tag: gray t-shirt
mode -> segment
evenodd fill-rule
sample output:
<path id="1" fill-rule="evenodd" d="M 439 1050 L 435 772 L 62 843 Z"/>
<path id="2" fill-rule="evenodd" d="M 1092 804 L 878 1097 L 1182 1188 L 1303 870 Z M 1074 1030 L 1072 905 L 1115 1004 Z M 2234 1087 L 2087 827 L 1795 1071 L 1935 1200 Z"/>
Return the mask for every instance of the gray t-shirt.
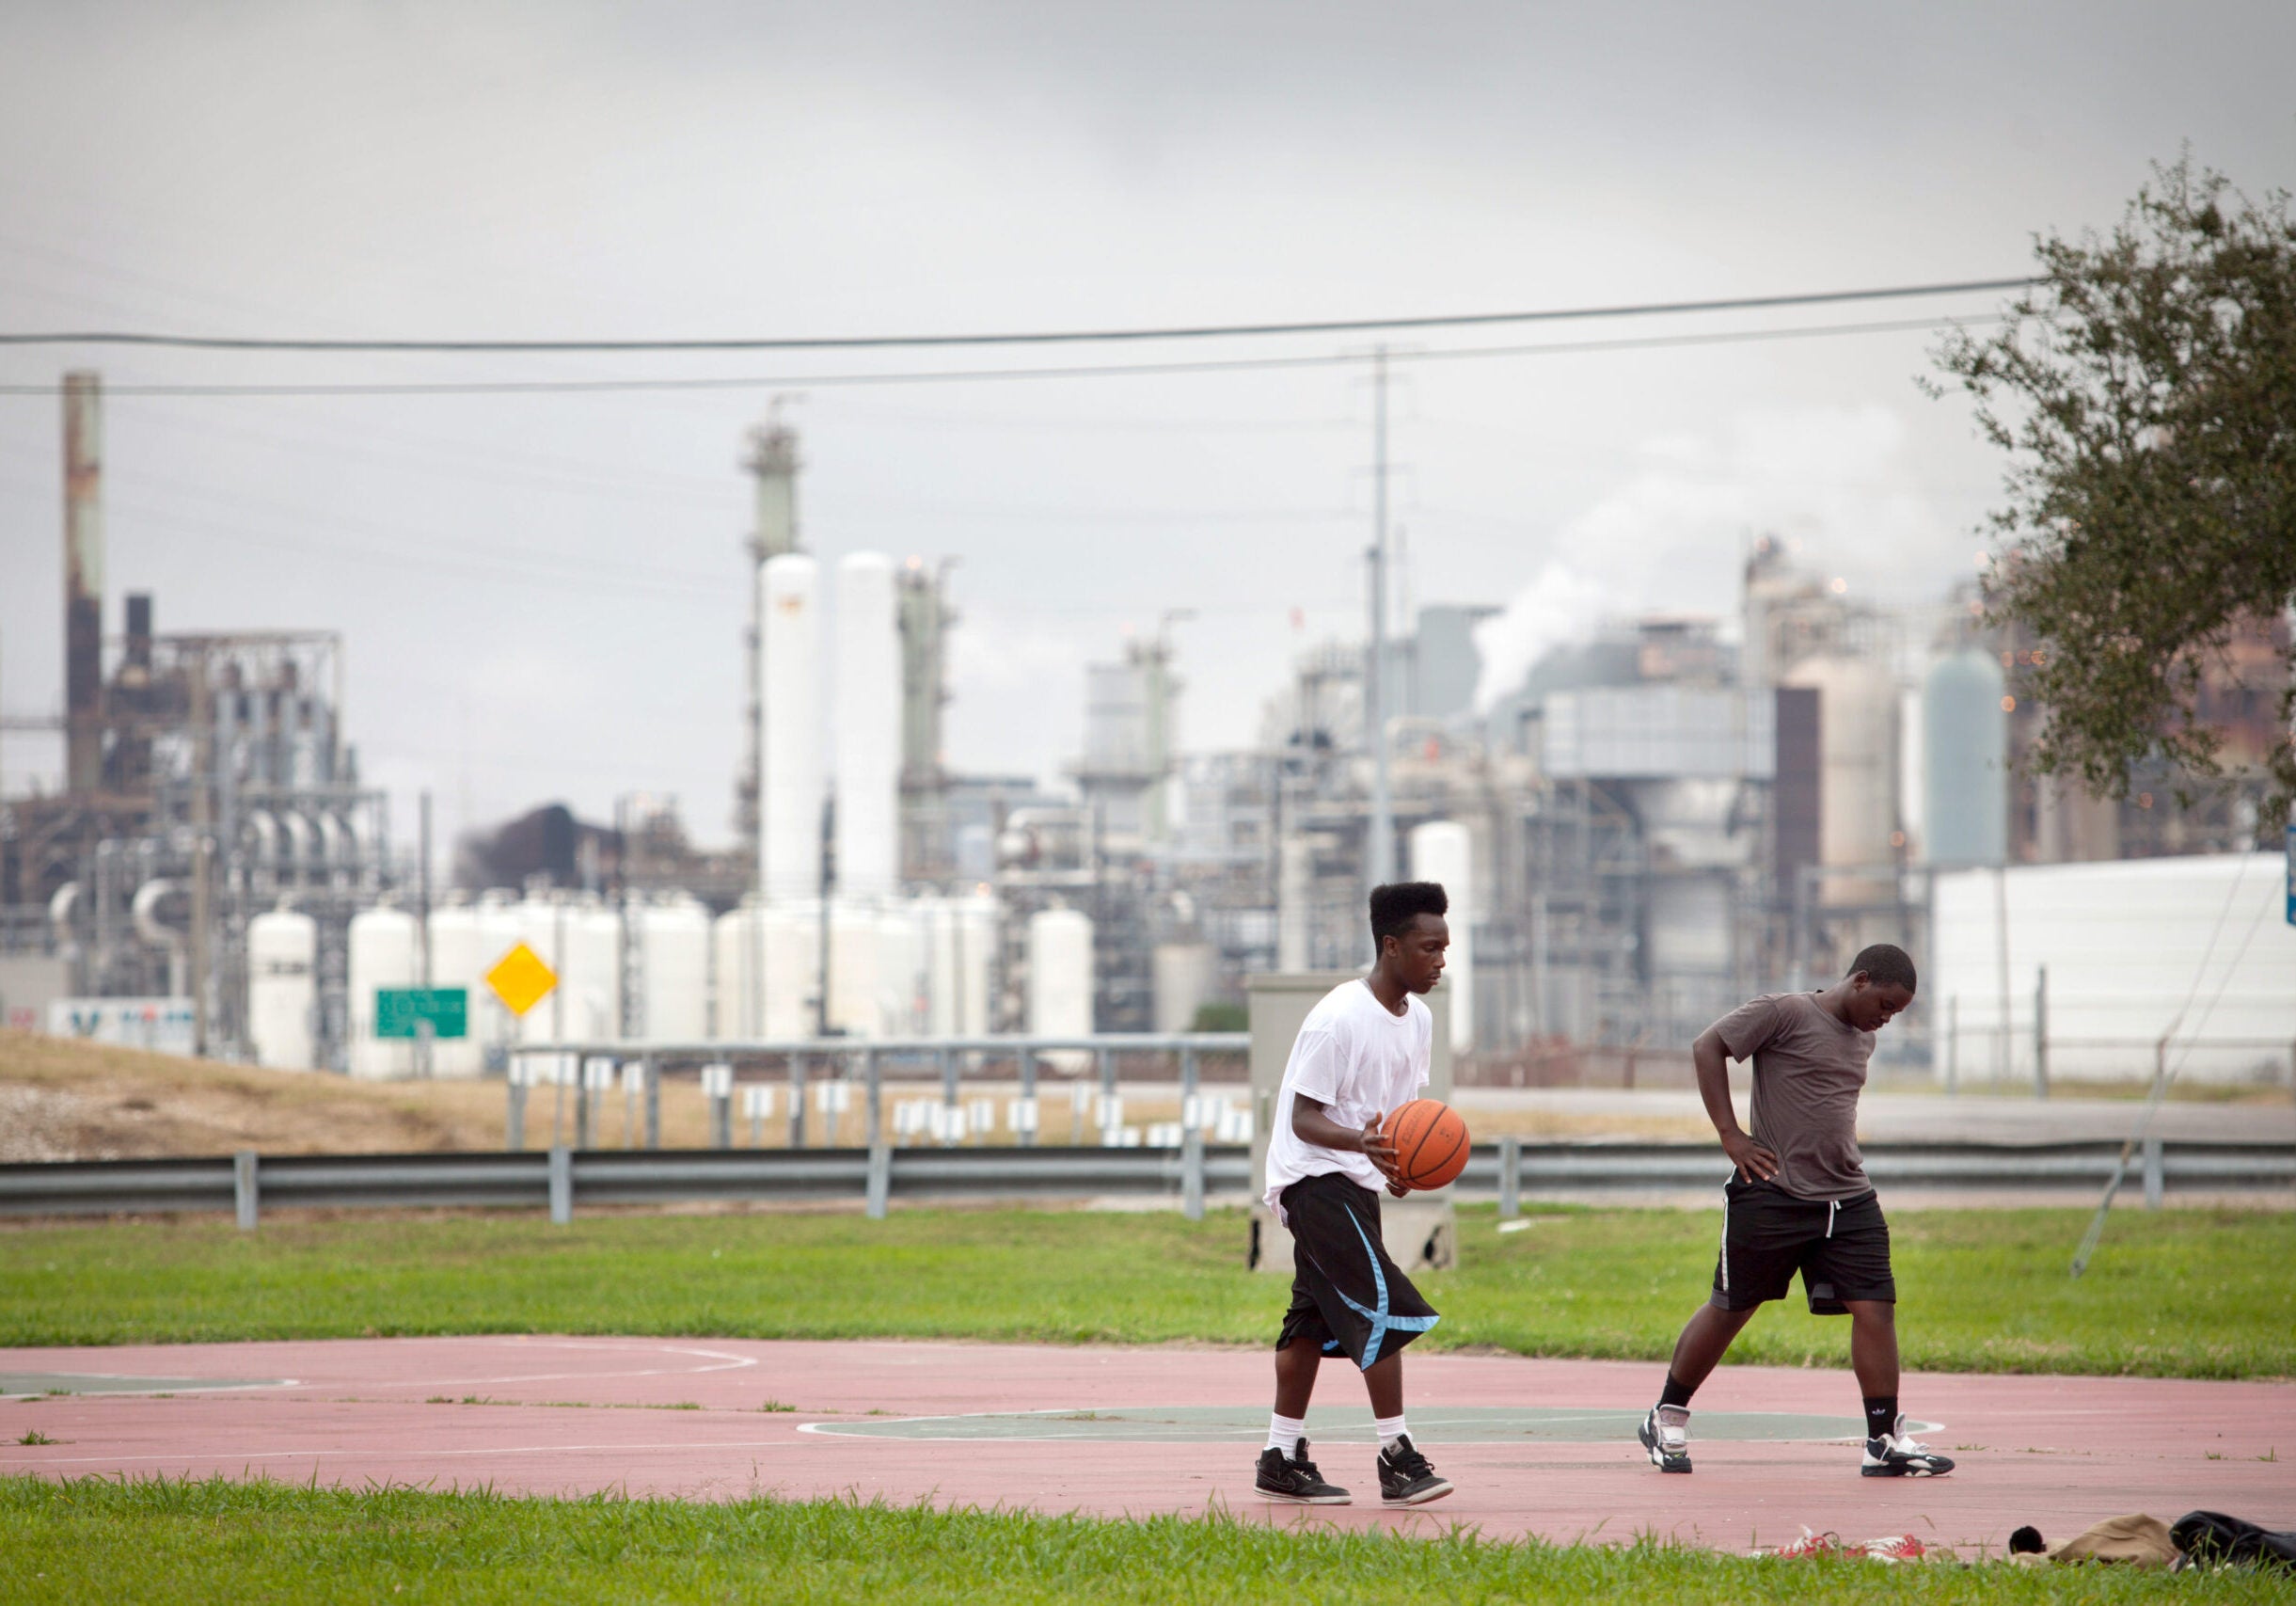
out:
<path id="1" fill-rule="evenodd" d="M 1753 1060 L 1750 1136 L 1780 1159 L 1775 1184 L 1796 1198 L 1822 1201 L 1849 1200 L 1872 1192 L 1856 1141 L 1857 1099 L 1866 1080 L 1876 1037 L 1832 1016 L 1813 994 L 1781 994 L 1752 999 L 1716 1024 L 1729 1057 Z"/>

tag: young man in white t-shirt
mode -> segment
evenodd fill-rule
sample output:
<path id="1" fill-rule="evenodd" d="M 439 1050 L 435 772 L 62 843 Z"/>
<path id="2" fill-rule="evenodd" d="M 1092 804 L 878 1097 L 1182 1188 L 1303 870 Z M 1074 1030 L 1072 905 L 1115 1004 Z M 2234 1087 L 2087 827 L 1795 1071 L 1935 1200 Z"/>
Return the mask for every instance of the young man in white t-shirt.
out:
<path id="1" fill-rule="evenodd" d="M 1267 1500 L 1307 1504 L 1348 1504 L 1349 1491 L 1326 1483 L 1308 1457 L 1304 1421 L 1322 1359 L 1326 1354 L 1348 1356 L 1365 1376 L 1381 1444 L 1377 1469 L 1384 1504 L 1417 1505 L 1452 1492 L 1409 1439 L 1404 1418 L 1401 1351 L 1440 1319 L 1388 1256 L 1382 1242 L 1379 1189 L 1401 1197 L 1409 1190 L 1394 1179 L 1395 1153 L 1379 1129 L 1385 1114 L 1417 1096 L 1430 1079 L 1433 1016 L 1421 998 L 1441 978 L 1448 941 L 1446 893 L 1434 883 L 1381 885 L 1370 894 L 1370 915 L 1379 957 L 1370 975 L 1335 988 L 1309 1011 L 1291 1048 L 1272 1123 L 1265 1201 L 1293 1235 L 1296 1276 L 1275 1347 L 1276 1391 L 1268 1444 L 1256 1468 L 1256 1491 Z"/>

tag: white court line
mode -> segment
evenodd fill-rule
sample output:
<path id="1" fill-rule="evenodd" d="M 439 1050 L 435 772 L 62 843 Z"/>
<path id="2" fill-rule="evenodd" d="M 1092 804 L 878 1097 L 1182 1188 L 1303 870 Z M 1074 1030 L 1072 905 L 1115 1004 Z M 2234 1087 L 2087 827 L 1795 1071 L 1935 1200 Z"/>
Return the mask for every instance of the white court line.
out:
<path id="1" fill-rule="evenodd" d="M 628 1355 L 663 1354 L 699 1357 L 717 1364 L 680 1367 L 671 1366 L 609 1371 L 561 1372 L 452 1378 L 429 1377 L 391 1380 L 354 1377 L 315 1380 L 285 1379 L 208 1386 L 194 1376 L 168 1378 L 169 1383 L 199 1385 L 189 1389 L 155 1387 L 148 1390 L 108 1390 L 94 1393 L 50 1396 L 43 1393 L 0 1394 L 0 1400 L 34 1400 L 47 1398 L 141 1397 L 160 1393 L 219 1393 L 236 1391 L 279 1391 L 301 1389 L 432 1389 L 539 1381 L 600 1380 L 659 1376 L 695 1376 L 758 1366 L 761 1359 L 698 1347 L 658 1344 L 541 1340 L 499 1335 L 491 1338 L 456 1340 L 451 1342 L 491 1344 L 527 1348 L 604 1352 Z M 84 1372 L 59 1374 L 127 1381 L 150 1375 Z"/>
<path id="2" fill-rule="evenodd" d="M 247 1394 L 251 1392 L 283 1392 L 291 1388 L 319 1388 L 319 1383 L 298 1383 L 295 1378 L 273 1378 L 265 1383 L 203 1383 L 198 1378 L 167 1378 L 176 1388 L 93 1388 L 89 1390 L 68 1388 L 60 1394 L 52 1394 L 43 1390 L 36 1394 L 0 1394 L 0 1399 L 150 1399 L 156 1394 L 170 1394 L 180 1400 L 185 1394 Z M 80 1372 L 80 1376 L 108 1376 L 120 1379 L 138 1375 L 133 1372 Z M 191 1388 L 183 1388 L 183 1383 L 191 1383 Z"/>
<path id="3" fill-rule="evenodd" d="M 1149 1412 L 1168 1407 L 1079 1407 L 811 1422 L 797 1424 L 798 1433 L 840 1438 L 893 1438 L 907 1443 L 1052 1443 L 1091 1440 L 1111 1444 L 1228 1444 L 1244 1440 L 1222 1439 L 1128 1439 L 1119 1434 L 1102 1434 L 1082 1424 L 1077 1431 L 1011 1435 L 974 1435 L 945 1439 L 902 1439 L 872 1430 L 921 1423 L 1022 1417 L 1059 1419 L 1091 1410 Z M 1827 1438 L 1716 1439 L 1708 1443 L 1826 1444 L 1860 1441 L 1863 1435 L 1854 1432 Z M 1559 1419 L 1567 1413 L 1573 1421 L 1633 1415 L 1632 1407 L 1549 1407 Z M 1445 1438 L 1441 1444 L 1515 1447 L 1537 1435 L 1519 1432 L 1503 1439 Z M 1908 1419 L 1908 1432 L 1936 1433 L 1946 1429 L 1945 1423 Z M 1129 1423 L 1119 1416 L 1107 1426 L 1187 1427 L 1187 1423 Z M 1370 1441 L 1327 1435 L 1314 1438 L 1315 1442 L 1354 1445 Z M 1604 1444 L 1634 1441 L 1628 1438 L 1622 1439 L 1559 1440 L 1555 1442 Z M 1430 1422 L 1442 1423 L 1442 1407 L 1428 1407 L 1423 1415 Z M 1223 1431 L 1258 1433 L 1241 1425 Z M 1747 1412 L 1731 1414 L 1797 1414 L 1774 1412 Z M 1354 1430 L 1342 1427 L 1332 1432 L 1344 1434 Z M 1483 1408 L 1454 1406 L 1451 1410 Z M 1559 1420 L 1555 1425 L 1567 1426 L 1572 1423 Z"/>
<path id="4" fill-rule="evenodd" d="M 133 1455 L 29 1458 L 9 1463 L 11 1470 L 74 1465 L 109 1465 L 132 1462 L 182 1463 L 187 1466 L 201 1462 L 248 1462 L 256 1460 L 388 1455 L 395 1453 L 362 1449 L 296 1449 L 270 1451 L 236 1451 L 189 1455 L 181 1452 Z M 785 1447 L 787 1439 L 726 1441 L 691 1441 L 515 1446 L 397 1452 L 414 1459 L 605 1452 L 663 1451 L 697 1451 Z"/>
<path id="5" fill-rule="evenodd" d="M 302 1383 L 294 1378 L 271 1378 L 263 1383 L 214 1383 L 187 1377 L 166 1379 L 176 1388 L 67 1388 L 62 1394 L 51 1394 L 46 1389 L 36 1394 L 0 1394 L 0 1399 L 151 1399 L 156 1393 L 182 1397 L 185 1394 L 247 1394 L 251 1392 L 280 1392 L 291 1388 L 319 1388 L 316 1383 Z M 114 1379 L 141 1375 L 133 1372 L 80 1372 L 77 1376 L 107 1376 Z"/>
<path id="6" fill-rule="evenodd" d="M 297 1387 L 315 1388 L 423 1389 L 541 1381 L 596 1380 L 673 1375 L 692 1376 L 758 1366 L 760 1359 L 707 1349 L 666 1344 L 592 1343 L 500 1337 L 483 1342 L 524 1347 L 601 1351 L 625 1354 L 659 1353 L 700 1357 L 720 1363 L 695 1367 L 660 1367 L 616 1371 L 559 1372 L 471 1377 L 382 1380 L 368 1378 L 343 1378 L 305 1383 Z"/>
<path id="7" fill-rule="evenodd" d="M 118 1397 L 136 1398 L 161 1394 L 200 1394 L 262 1391 L 274 1391 L 313 1386 L 295 1379 L 277 1379 L 241 1383 L 212 1383 L 194 1377 L 153 1379 L 143 1374 L 81 1372 L 55 1375 L 121 1381 L 135 1380 L 170 1383 L 176 1387 L 137 1390 L 116 1389 L 92 1391 L 69 1391 L 54 1396 L 45 1392 L 0 1393 L 0 1401 L 38 1401 L 51 1399 L 93 1399 Z"/>

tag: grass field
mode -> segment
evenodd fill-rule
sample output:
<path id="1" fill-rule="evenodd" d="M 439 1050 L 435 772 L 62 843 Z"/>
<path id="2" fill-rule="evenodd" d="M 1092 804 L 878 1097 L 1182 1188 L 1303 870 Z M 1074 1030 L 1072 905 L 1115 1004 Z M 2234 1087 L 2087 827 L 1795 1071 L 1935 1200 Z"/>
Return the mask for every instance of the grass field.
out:
<path id="1" fill-rule="evenodd" d="M 929 1336 L 1008 1341 L 1265 1343 L 1287 1295 L 1284 1280 L 1243 1270 L 1243 1219 L 1231 1212 L 1192 1225 L 1177 1215 L 987 1210 L 897 1213 L 880 1223 L 843 1215 L 597 1216 L 560 1229 L 530 1215 L 272 1219 L 252 1235 L 208 1218 L 0 1229 L 0 1346 L 377 1335 L 529 1332 L 806 1338 Z M 2086 1278 L 2066 1276 L 2082 1211 L 1904 1212 L 1893 1218 L 1905 1360 L 1924 1369 L 2249 1377 L 2296 1375 L 2296 1218 L 2285 1213 L 2119 1212 Z M 1719 1222 L 1716 1212 L 1541 1210 L 1503 1235 L 1486 1206 L 1462 1212 L 1463 1269 L 1425 1280 L 1446 1320 L 1431 1343 L 1540 1355 L 1659 1360 L 1707 1288 Z M 1792 1302 L 1765 1311 L 1734 1348 L 1733 1360 L 1770 1364 L 1845 1361 L 1847 1324 L 1813 1319 Z"/>
<path id="2" fill-rule="evenodd" d="M 1289 1532 L 1220 1517 L 1116 1521 L 851 1503 L 693 1503 L 605 1499 L 563 1502 L 395 1489 L 344 1492 L 267 1483 L 0 1480 L 0 1598 L 14 1602 L 78 1602 L 97 1599 L 455 1602 L 901 1599 L 905 1601 L 1442 1601 L 1447 1606 L 1600 1599 L 1813 1603 L 1856 1600 L 1932 1602 L 2289 1600 L 2296 1580 L 2239 1569 L 2203 1575 L 1935 1561 L 1891 1567 L 1861 1561 L 1750 1559 L 1647 1543 L 1605 1548 L 1490 1543 L 1461 1533 L 1428 1542 L 1376 1532 Z"/>

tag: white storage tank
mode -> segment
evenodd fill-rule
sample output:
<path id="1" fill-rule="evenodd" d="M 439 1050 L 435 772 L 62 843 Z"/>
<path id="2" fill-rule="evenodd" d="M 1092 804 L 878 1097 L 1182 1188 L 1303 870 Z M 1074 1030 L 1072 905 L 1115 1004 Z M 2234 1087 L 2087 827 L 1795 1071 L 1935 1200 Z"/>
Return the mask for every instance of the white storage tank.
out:
<path id="1" fill-rule="evenodd" d="M 555 895 L 524 898 L 515 907 L 518 938 L 559 978 L 559 985 L 531 1006 L 512 1028 L 515 1040 L 526 1042 L 557 1041 L 573 1033 L 575 1023 L 565 1008 L 565 949 L 564 906 Z"/>
<path id="2" fill-rule="evenodd" d="M 817 899 L 763 906 L 752 898 L 717 920 L 712 942 L 716 979 L 712 1035 L 719 1040 L 776 1041 L 809 1040 L 817 1036 L 816 998 L 821 932 Z"/>
<path id="3" fill-rule="evenodd" d="M 465 990 L 467 1037 L 435 1041 L 433 1045 L 433 1074 L 444 1077 L 466 1078 L 477 1075 L 483 1065 L 478 989 L 484 985 L 477 979 L 483 970 L 478 959 L 478 914 L 458 894 L 449 894 L 450 901 L 434 905 L 428 918 L 432 985 L 436 988 L 461 988 Z"/>
<path id="4" fill-rule="evenodd" d="M 930 936 L 926 900 L 911 900 L 893 904 L 879 917 L 877 987 L 881 1035 L 899 1037 L 922 1035 L 929 1022 L 927 966 Z"/>
<path id="5" fill-rule="evenodd" d="M 284 907 L 253 916 L 247 928 L 248 1001 L 248 1037 L 256 1064 L 267 1068 L 304 1070 L 314 1069 L 315 1044 L 317 927 L 311 916 Z"/>
<path id="6" fill-rule="evenodd" d="M 764 959 L 763 909 L 753 894 L 736 907 L 717 917 L 711 931 L 711 1004 L 710 1035 L 717 1040 L 755 1040 L 763 1036 Z"/>
<path id="7" fill-rule="evenodd" d="M 1938 659 L 1925 676 L 1923 699 L 1924 791 L 1924 813 L 1927 862 L 1940 869 L 1998 866 L 2005 861 L 2008 808 L 2008 728 L 2003 673 L 1995 656 L 1974 646 Z"/>
<path id="8" fill-rule="evenodd" d="M 595 1042 L 619 1040 L 622 998 L 621 918 L 594 897 L 563 894 L 528 899 L 517 908 L 521 937 L 557 976 L 557 985 L 520 1020 L 518 1035 L 522 1042 L 578 1041 Z"/>
<path id="9" fill-rule="evenodd" d="M 930 895 L 917 897 L 907 905 L 914 920 L 916 930 L 919 1002 L 922 1009 L 914 1028 L 919 1035 L 939 1036 L 958 1035 L 948 1022 L 953 1010 L 954 982 L 948 969 L 956 946 L 951 930 L 956 899 Z"/>
<path id="10" fill-rule="evenodd" d="M 813 1039 L 818 1035 L 818 1002 L 822 934 L 819 899 L 768 905 L 763 914 L 765 994 L 762 1035 L 779 1041 Z"/>
<path id="11" fill-rule="evenodd" d="M 483 893 L 477 905 L 481 959 L 472 980 L 474 1006 L 473 1031 L 482 1018 L 485 1027 L 480 1038 L 483 1053 L 507 1064 L 507 1054 L 497 1054 L 517 1039 L 518 1022 L 484 978 L 523 940 L 524 928 L 519 899 L 505 888 Z"/>
<path id="12" fill-rule="evenodd" d="M 898 796 L 902 708 L 901 659 L 894 562 L 879 553 L 849 553 L 838 564 L 833 735 L 837 798 L 835 828 L 838 891 L 842 898 L 860 900 L 890 898 L 896 891 L 898 876 Z"/>
<path id="13" fill-rule="evenodd" d="M 376 1079 L 401 1078 L 413 1074 L 413 1040 L 376 1038 L 376 990 L 412 987 L 418 980 L 417 922 L 412 914 L 388 902 L 362 912 L 351 919 L 348 930 L 348 978 L 351 1025 L 350 1071 L 354 1076 Z"/>
<path id="14" fill-rule="evenodd" d="M 982 1035 L 990 1031 L 990 984 L 999 935 L 1001 907 L 993 898 L 976 895 L 926 901 L 929 940 L 927 960 L 928 1033 L 937 1036 Z"/>
<path id="15" fill-rule="evenodd" d="M 1031 915 L 1028 930 L 1029 980 L 1028 1015 L 1030 1035 L 1044 1037 L 1085 1037 L 1093 1031 L 1094 982 L 1094 926 L 1088 915 L 1069 909 L 1047 909 Z"/>
<path id="16" fill-rule="evenodd" d="M 831 975 L 830 1019 L 832 1029 L 848 1036 L 874 1037 L 885 1035 L 879 989 L 879 964 L 880 954 L 881 916 L 877 906 L 836 898 L 831 905 L 830 951 Z"/>
<path id="17" fill-rule="evenodd" d="M 1218 975 L 1217 949 L 1207 942 L 1157 944 L 1152 956 L 1153 1003 L 1153 1028 L 1160 1033 L 1180 1033 L 1191 1030 L 1197 1010 L 1214 996 Z"/>
<path id="18" fill-rule="evenodd" d="M 562 985 L 569 987 L 568 1028 L 588 1041 L 620 1041 L 625 1001 L 623 918 L 619 911 L 594 898 L 584 897 L 570 913 L 565 969 L 562 971 Z"/>
<path id="19" fill-rule="evenodd" d="M 783 553 L 768 559 L 759 577 L 761 751 L 760 857 L 762 891 L 768 904 L 818 897 L 821 869 L 821 825 L 825 791 L 821 747 L 818 568 L 814 559 L 801 553 Z"/>
<path id="20" fill-rule="evenodd" d="M 1477 915 L 1470 832 L 1463 822 L 1438 819 L 1415 827 L 1409 835 L 1409 860 L 1414 879 L 1442 883 L 1449 900 L 1449 945 L 1441 986 L 1451 994 L 1449 1031 L 1452 1052 L 1465 1053 L 1474 1043 L 1475 1010 L 1473 927 Z"/>
<path id="21" fill-rule="evenodd" d="M 514 1019 L 484 978 L 521 937 L 515 903 L 508 893 L 485 893 L 477 904 L 463 901 L 460 896 L 431 910 L 430 922 L 432 986 L 462 989 L 466 994 L 467 1037 L 435 1041 L 433 1046 L 433 1074 L 449 1078 L 474 1078 L 486 1069 L 487 1050 L 506 1044 L 514 1034 Z"/>
<path id="22" fill-rule="evenodd" d="M 689 896 L 677 895 L 640 906 L 632 914 L 641 980 L 635 1026 L 639 1038 L 658 1042 L 698 1042 L 709 1036 L 709 981 L 712 936 L 711 922 L 705 907 Z"/>

